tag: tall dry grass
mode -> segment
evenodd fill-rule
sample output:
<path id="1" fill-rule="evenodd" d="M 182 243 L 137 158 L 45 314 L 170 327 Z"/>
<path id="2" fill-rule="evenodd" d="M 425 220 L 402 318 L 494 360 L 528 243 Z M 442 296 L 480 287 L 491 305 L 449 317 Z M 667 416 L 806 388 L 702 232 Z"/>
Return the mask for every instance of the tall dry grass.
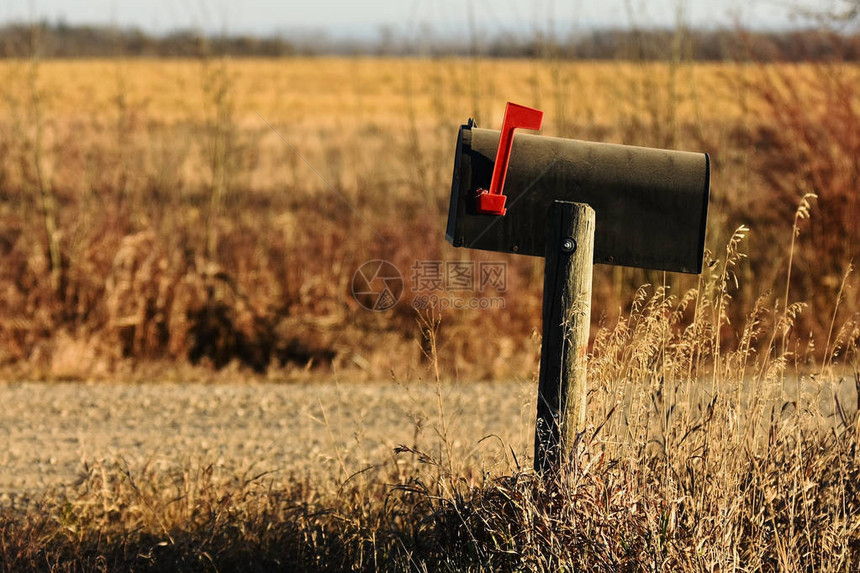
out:
<path id="1" fill-rule="evenodd" d="M 402 444 L 391 457 L 345 479 L 336 487 L 293 477 L 218 474 L 210 467 L 191 466 L 167 473 L 150 468 L 99 464 L 84 467 L 77 483 L 34 499 L 22 499 L 0 512 L 0 562 L 7 571 L 207 570 L 376 571 L 655 571 L 853 571 L 860 565 L 858 442 L 860 427 L 860 368 L 857 327 L 836 337 L 832 352 L 842 365 L 811 375 L 805 374 L 795 349 L 804 347 L 791 330 L 775 352 L 757 354 L 754 342 L 782 336 L 789 323 L 775 333 L 761 317 L 768 311 L 758 303 L 738 328 L 743 344 L 728 350 L 720 343 L 733 300 L 735 270 L 743 257 L 748 230 L 739 228 L 696 288 L 676 297 L 661 287 L 642 287 L 628 312 L 598 332 L 589 363 L 588 424 L 576 442 L 571 459 L 555 475 L 542 477 L 531 470 L 529 455 L 501 445 L 508 461 L 494 474 L 459 460 L 446 434 L 446 406 L 439 373 L 445 362 L 438 350 L 445 343 L 437 314 L 421 315 L 417 326 L 429 363 L 429 383 L 439 385 L 437 444 L 424 449 Z"/>
<path id="2" fill-rule="evenodd" d="M 447 260 L 464 257 L 508 262 L 509 285 L 505 312 L 462 311 L 445 317 L 447 375 L 471 377 L 526 376 L 536 368 L 537 344 L 530 338 L 539 318 L 542 260 L 453 251 L 442 239 L 455 127 L 473 113 L 471 79 L 479 69 L 481 107 L 490 127 L 499 123 L 505 99 L 551 104 L 545 134 L 709 151 L 714 163 L 709 246 L 725 243 L 727 230 L 746 224 L 753 228 L 750 258 L 736 269 L 742 287 L 727 319 L 736 324 L 763 292 L 784 290 L 792 213 L 803 193 L 814 192 L 820 197 L 798 229 L 789 304 L 802 300 L 811 306 L 796 325 L 816 344 L 812 357 L 821 362 L 832 320 L 830 303 L 840 291 L 839 322 L 858 312 L 851 280 L 841 283 L 852 252 L 851 180 L 855 67 L 847 64 L 805 65 L 694 64 L 684 60 L 682 47 L 673 63 L 594 63 L 557 60 L 500 61 L 345 59 L 113 61 L 4 61 L 1 193 L 0 362 L 10 377 L 75 378 L 132 374 L 145 364 L 178 362 L 217 368 L 235 362 L 274 377 L 303 375 L 309 366 L 364 378 L 418 370 L 425 359 L 414 348 L 413 314 L 406 301 L 384 316 L 362 312 L 348 294 L 352 274 L 362 261 L 379 258 L 393 261 L 407 277 L 415 260 Z M 613 321 L 632 304 L 631 294 L 645 281 L 681 293 L 696 285 L 696 278 L 629 269 L 597 267 L 595 275 L 595 325 Z M 475 329 L 486 332 L 492 351 L 505 359 L 487 364 L 485 344 L 463 334 Z M 84 358 L 76 368 L 70 364 L 69 339 Z M 741 340 L 725 330 L 724 347 L 733 349 Z M 43 202 L 39 179 L 53 200 Z M 779 125 L 795 121 L 795 132 Z"/>

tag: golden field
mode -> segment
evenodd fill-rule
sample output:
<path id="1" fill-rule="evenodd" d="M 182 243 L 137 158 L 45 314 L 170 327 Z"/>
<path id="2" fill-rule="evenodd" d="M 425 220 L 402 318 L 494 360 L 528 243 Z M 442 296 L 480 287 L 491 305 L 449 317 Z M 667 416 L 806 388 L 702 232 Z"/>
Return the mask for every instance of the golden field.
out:
<path id="1" fill-rule="evenodd" d="M 260 162 L 244 173 L 256 187 L 285 186 L 284 171 L 296 161 L 267 125 L 268 121 L 318 169 L 331 173 L 330 156 L 335 150 L 351 167 L 337 176 L 352 177 L 350 189 L 358 178 L 380 168 L 381 145 L 388 145 L 392 172 L 411 151 L 403 148 L 417 140 L 419 154 L 428 171 L 442 183 L 449 175 L 448 157 L 457 126 L 473 116 L 483 127 L 499 126 L 506 101 L 525 102 L 546 111 L 544 134 L 583 138 L 599 133 L 602 140 L 631 142 L 644 136 L 642 126 L 667 141 L 677 140 L 684 129 L 747 121 L 758 112 L 748 96 L 748 78 L 762 72 L 750 65 L 582 63 L 552 63 L 525 60 L 497 61 L 314 58 L 293 60 L 140 61 L 49 61 L 39 64 L 37 78 L 29 78 L 30 61 L 2 62 L 0 71 L 12 99 L 26 100 L 36 91 L 48 142 L 79 129 L 95 140 L 93 130 L 111 133 L 121 120 L 130 137 L 143 128 L 162 130 L 185 127 L 181 148 L 189 157 L 187 179 L 196 184 L 207 185 L 207 165 L 194 165 L 194 154 L 206 141 L 184 141 L 218 117 L 219 90 L 223 91 L 222 118 L 259 144 Z M 306 187 L 319 190 L 325 185 L 308 169 L 298 174 Z M 433 191 L 444 196 L 446 184 Z"/>
<path id="2" fill-rule="evenodd" d="M 193 60 L 51 60 L 39 63 L 38 87 L 45 92 L 44 110 L 47 118 L 112 118 L 117 114 L 117 95 L 122 92 L 134 108 L 163 123 L 206 120 L 209 101 L 205 93 L 206 76 L 216 67 L 228 73 L 237 119 L 253 122 L 257 112 L 276 121 L 305 125 L 319 122 L 371 124 L 406 116 L 412 109 L 426 122 L 441 120 L 440 114 L 451 114 L 454 120 L 481 112 L 496 118 L 507 100 L 526 101 L 547 111 L 547 129 L 557 128 L 560 112 L 570 121 L 617 125 L 629 113 L 649 114 L 650 109 L 634 99 L 641 86 L 650 85 L 659 88 L 650 98 L 666 100 L 669 94 L 662 88 L 676 81 L 679 120 L 688 121 L 737 118 L 741 113 L 743 79 L 764 71 L 754 64 L 654 63 L 596 62 L 549 62 L 542 60 L 504 60 L 339 58 L 271 59 Z M 4 61 L 0 69 L 6 77 L 17 76 L 31 67 L 31 60 Z M 812 74 L 813 64 L 792 71 L 802 78 Z M 481 109 L 473 109 L 476 95 Z"/>
<path id="3" fill-rule="evenodd" d="M 207 446 L 193 464 L 130 449 L 95 460 L 82 457 L 74 483 L 55 481 L 50 490 L 0 499 L 0 570 L 102 571 L 123 570 L 654 571 L 852 571 L 860 564 L 858 299 L 851 263 L 860 248 L 860 67 L 842 63 L 789 64 L 449 59 L 299 58 L 272 60 L 204 58 L 196 60 L 0 61 L 0 375 L 6 395 L 58 416 L 58 433 L 19 430 L 32 441 L 5 454 L 9 462 L 66 436 L 64 405 L 25 396 L 57 381 L 80 381 L 63 389 L 71 403 L 94 404 L 89 416 L 106 420 L 112 391 L 125 396 L 121 407 L 135 409 L 134 384 L 146 383 L 147 405 L 159 412 L 114 417 L 160 421 L 145 438 L 175 437 L 184 420 L 200 435 L 223 435 L 225 423 L 262 435 L 227 403 L 210 412 L 219 392 L 242 396 L 242 410 L 253 410 L 255 392 L 269 409 L 260 419 L 313 412 L 315 425 L 264 433 L 288 444 L 282 449 L 256 441 L 253 451 L 295 451 L 295 439 L 313 443 L 320 464 L 254 458 L 240 444 Z M 546 135 L 709 152 L 713 165 L 706 267 L 700 278 L 599 265 L 595 270 L 587 429 L 578 439 L 572 461 L 549 480 L 531 471 L 529 428 L 540 347 L 542 260 L 457 250 L 443 241 L 456 129 L 472 116 L 484 127 L 498 127 L 507 100 L 544 109 Z M 508 266 L 504 309 L 415 313 L 406 299 L 385 314 L 363 311 L 349 293 L 353 274 L 363 261 L 391 260 L 407 279 L 415 260 L 504 261 Z M 161 407 L 151 381 L 219 382 L 187 389 L 199 394 Z M 338 400 L 301 407 L 284 383 L 301 384 L 301 396 L 335 380 Z M 356 428 L 334 428 L 334 404 L 359 417 Z M 421 386 L 412 405 L 385 399 L 411 383 Z M 497 433 L 482 423 L 509 416 L 512 424 Z M 57 455 L 68 472 L 76 456 Z M 110 383 L 102 393 L 87 394 L 89 386 Z M 164 390 L 183 397 L 180 383 Z M 311 472 L 329 468 L 328 480 Z"/>

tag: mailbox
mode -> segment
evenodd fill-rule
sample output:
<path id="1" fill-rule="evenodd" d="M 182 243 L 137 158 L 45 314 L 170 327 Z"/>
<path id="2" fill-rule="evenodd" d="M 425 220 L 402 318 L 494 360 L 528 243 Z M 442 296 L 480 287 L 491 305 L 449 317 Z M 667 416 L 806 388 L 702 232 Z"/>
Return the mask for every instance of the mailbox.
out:
<path id="1" fill-rule="evenodd" d="M 707 154 L 598 143 L 519 133 L 513 139 L 504 187 L 507 203 L 502 215 L 480 213 L 477 204 L 481 191 L 490 187 L 500 135 L 499 131 L 478 128 L 471 120 L 460 128 L 456 146 L 453 178 L 446 237 L 453 246 L 544 257 L 546 250 L 546 225 L 548 209 L 555 200 L 588 204 L 596 212 L 593 262 L 698 274 L 702 267 L 709 189 L 709 158 Z"/>
<path id="2" fill-rule="evenodd" d="M 703 257 L 709 190 L 709 156 L 705 154 L 598 143 L 514 133 L 515 128 L 539 129 L 544 112 L 509 102 L 501 131 L 479 129 L 472 121 L 460 128 L 457 142 L 446 238 L 456 247 L 545 257 L 542 340 L 535 434 L 535 466 L 541 473 L 558 470 L 560 460 L 571 455 L 572 447 L 585 424 L 587 368 L 586 361 L 590 321 L 592 262 L 691 273 L 701 273 Z"/>

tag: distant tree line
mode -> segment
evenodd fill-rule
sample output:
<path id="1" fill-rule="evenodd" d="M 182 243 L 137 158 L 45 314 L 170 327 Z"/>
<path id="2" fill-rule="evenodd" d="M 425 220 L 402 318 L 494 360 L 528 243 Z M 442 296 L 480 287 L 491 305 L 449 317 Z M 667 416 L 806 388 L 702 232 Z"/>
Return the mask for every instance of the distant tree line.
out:
<path id="1" fill-rule="evenodd" d="M 564 39 L 546 37 L 538 33 L 532 35 L 500 34 L 482 41 L 425 37 L 420 40 L 396 36 L 389 28 L 382 28 L 377 39 L 362 40 L 329 38 L 325 33 L 295 36 L 207 35 L 185 29 L 162 35 L 149 34 L 139 29 L 92 26 L 73 26 L 63 23 L 42 22 L 35 25 L 10 24 L 0 28 L 0 57 L 29 57 L 35 53 L 48 58 L 119 57 L 197 57 L 211 55 L 227 55 L 235 57 L 278 57 L 300 55 L 354 55 L 365 54 L 399 56 L 417 55 L 434 56 L 476 55 L 488 57 L 535 57 L 602 60 L 609 59 L 662 60 L 674 58 L 699 61 L 754 60 L 801 61 L 835 59 L 850 61 L 860 61 L 860 32 L 835 32 L 827 28 L 767 31 L 676 29 L 596 29 L 571 35 Z"/>
<path id="2" fill-rule="evenodd" d="M 297 51 L 295 45 L 285 39 L 277 37 L 257 37 L 248 35 L 228 36 L 207 36 L 190 30 L 180 30 L 164 35 L 151 35 L 137 28 L 121 28 L 94 26 L 72 26 L 61 23 L 51 24 L 43 22 L 35 25 L 12 24 L 0 28 L 0 57 L 29 57 L 36 51 L 41 57 L 56 58 L 117 57 L 193 57 L 210 54 L 218 54 L 240 56 L 263 56 L 274 57 L 295 55 Z"/>
<path id="3" fill-rule="evenodd" d="M 770 32 L 755 32 L 724 29 L 716 30 L 639 30 L 606 29 L 596 30 L 564 42 L 552 41 L 535 38 L 517 42 L 515 38 L 498 38 L 489 46 L 489 54 L 496 56 L 548 56 L 569 59 L 609 59 L 662 60 L 674 58 L 699 61 L 762 60 L 800 61 L 834 59 L 853 61 L 860 60 L 860 34 L 846 35 L 823 30 L 812 29 Z"/>

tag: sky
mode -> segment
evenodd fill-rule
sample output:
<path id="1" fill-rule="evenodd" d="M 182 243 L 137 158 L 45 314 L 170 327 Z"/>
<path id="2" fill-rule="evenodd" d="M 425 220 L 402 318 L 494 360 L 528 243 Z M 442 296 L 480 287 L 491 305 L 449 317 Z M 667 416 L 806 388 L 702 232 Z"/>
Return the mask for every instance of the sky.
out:
<path id="1" fill-rule="evenodd" d="M 480 34 L 492 36 L 499 32 L 518 32 L 551 31 L 560 36 L 596 27 L 642 27 L 673 26 L 679 20 L 694 27 L 726 27 L 741 23 L 744 27 L 772 29 L 799 25 L 803 20 L 797 16 L 805 10 L 835 8 L 844 0 L 503 0 L 315 0 L 311 1 L 241 0 L 0 0 L 0 19 L 5 21 L 62 20 L 70 24 L 95 24 L 139 27 L 154 34 L 179 29 L 193 29 L 216 33 L 286 34 L 292 31 L 321 32 L 331 37 L 369 38 L 377 36 L 384 26 L 400 36 L 422 32 L 444 37 L 468 33 L 469 12 L 474 15 L 475 28 Z"/>

